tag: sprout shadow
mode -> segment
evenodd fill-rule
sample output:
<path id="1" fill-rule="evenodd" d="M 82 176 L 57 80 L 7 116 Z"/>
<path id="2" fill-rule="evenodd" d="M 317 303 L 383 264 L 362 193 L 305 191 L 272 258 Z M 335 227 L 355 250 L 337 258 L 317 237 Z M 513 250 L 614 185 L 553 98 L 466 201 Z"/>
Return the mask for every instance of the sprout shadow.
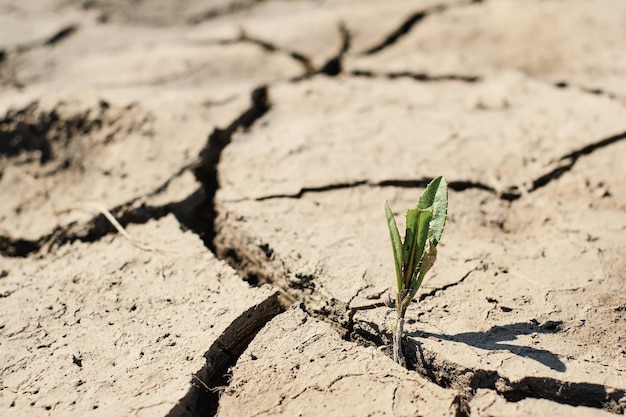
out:
<path id="1" fill-rule="evenodd" d="M 566 365 L 561 361 L 557 355 L 547 350 L 533 347 L 510 344 L 501 342 L 516 340 L 518 336 L 525 335 L 536 334 L 557 333 L 562 330 L 562 322 L 558 321 L 549 321 L 541 325 L 534 319 L 530 322 L 515 323 L 499 326 L 495 326 L 484 332 L 469 332 L 452 335 L 439 334 L 421 331 L 416 331 L 408 334 L 408 336 L 415 337 L 432 337 L 442 340 L 458 342 L 482 349 L 495 351 L 500 350 L 506 350 L 516 355 L 534 360 L 558 372 L 566 372 Z"/>

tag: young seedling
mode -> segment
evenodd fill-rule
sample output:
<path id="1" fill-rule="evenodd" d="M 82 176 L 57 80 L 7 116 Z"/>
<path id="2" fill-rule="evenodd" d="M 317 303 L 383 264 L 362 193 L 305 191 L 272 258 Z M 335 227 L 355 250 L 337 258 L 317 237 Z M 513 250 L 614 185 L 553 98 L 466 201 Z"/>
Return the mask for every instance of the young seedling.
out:
<path id="1" fill-rule="evenodd" d="M 448 197 L 447 184 L 444 177 L 438 177 L 430 182 L 420 198 L 416 208 L 408 210 L 406 214 L 406 228 L 404 241 L 402 243 L 394 216 L 387 202 L 385 202 L 385 209 L 392 247 L 398 288 L 396 300 L 396 308 L 397 316 L 393 336 L 393 346 L 394 360 L 399 364 L 406 366 L 401 344 L 403 333 L 404 319 L 406 311 L 423 281 L 425 275 L 433 265 L 436 259 L 437 251 L 436 247 L 439 242 L 446 223 Z"/>

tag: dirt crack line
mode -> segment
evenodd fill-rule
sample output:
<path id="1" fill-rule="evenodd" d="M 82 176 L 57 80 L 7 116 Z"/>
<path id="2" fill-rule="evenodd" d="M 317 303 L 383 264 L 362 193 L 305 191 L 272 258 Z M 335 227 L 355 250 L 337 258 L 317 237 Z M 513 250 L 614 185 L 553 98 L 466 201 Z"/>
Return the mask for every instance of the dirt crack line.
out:
<path id="1" fill-rule="evenodd" d="M 205 354 L 206 364 L 192 376 L 191 387 L 187 393 L 172 410 L 168 413 L 168 417 L 190 416 L 215 416 L 219 406 L 219 395 L 228 387 L 230 376 L 230 367 L 234 366 L 238 359 L 258 333 L 269 321 L 283 311 L 278 299 L 278 291 L 263 301 L 244 312 L 232 322 L 209 348 Z"/>
<path id="2" fill-rule="evenodd" d="M 450 189 L 461 192 L 470 189 L 477 189 L 494 194 L 504 201 L 515 201 L 522 197 L 524 193 L 531 193 L 558 179 L 573 168 L 580 158 L 591 154 L 596 151 L 622 141 L 626 139 L 626 131 L 602 139 L 582 147 L 558 158 L 555 167 L 546 173 L 530 181 L 530 185 L 522 192 L 517 185 L 511 185 L 498 190 L 487 184 L 475 181 L 461 180 L 452 180 L 447 184 Z M 378 187 L 423 188 L 432 180 L 431 176 L 418 179 L 394 179 L 372 182 L 366 179 L 311 187 L 302 187 L 298 192 L 290 194 L 272 194 L 255 198 L 256 201 L 262 201 L 281 198 L 298 199 L 309 193 L 318 193 L 341 189 L 355 188 L 363 186 Z"/>
<path id="3" fill-rule="evenodd" d="M 263 50 L 269 53 L 276 53 L 283 54 L 293 59 L 302 66 L 304 71 L 302 75 L 295 78 L 302 79 L 308 78 L 317 72 L 310 57 L 301 52 L 287 48 L 281 46 L 271 42 L 249 34 L 245 28 L 241 28 L 240 31 L 239 36 L 233 39 L 223 39 L 215 41 L 201 41 L 198 43 L 206 44 L 223 45 L 225 46 L 243 43 L 248 43 L 259 47 Z"/>
<path id="4" fill-rule="evenodd" d="M 475 83 L 481 81 L 483 77 L 476 75 L 452 74 L 443 74 L 433 75 L 422 72 L 407 72 L 409 71 L 401 72 L 379 73 L 369 70 L 353 70 L 350 75 L 356 77 L 379 78 L 386 78 L 390 80 L 404 78 L 409 78 L 421 82 L 433 82 L 456 81 L 471 83 Z"/>
<path id="5" fill-rule="evenodd" d="M 346 25 L 341 21 L 338 28 L 341 39 L 341 45 L 337 55 L 329 59 L 326 63 L 322 65 L 318 72 L 319 73 L 334 77 L 340 74 L 343 70 L 343 63 L 342 63 L 344 55 L 349 51 L 351 44 L 351 35 Z M 299 81 L 298 79 L 293 81 Z"/>
<path id="6" fill-rule="evenodd" d="M 558 179 L 567 172 L 571 170 L 579 159 L 596 151 L 626 139 L 626 131 L 621 133 L 602 139 L 571 152 L 558 159 L 556 167 L 532 181 L 532 183 L 527 192 L 533 192 L 549 184 L 549 183 Z"/>
<path id="7" fill-rule="evenodd" d="M 362 52 L 363 55 L 372 55 L 381 51 L 395 44 L 400 39 L 408 34 L 412 29 L 415 26 L 425 18 L 434 13 L 441 12 L 447 8 L 447 4 L 441 4 L 439 5 L 416 12 L 411 15 L 402 22 L 398 28 L 397 28 L 388 35 L 380 43 L 369 48 Z"/>
<path id="8" fill-rule="evenodd" d="M 436 293 L 441 292 L 461 284 L 471 275 L 471 273 L 482 268 L 478 267 L 469 271 L 462 277 L 458 280 L 440 287 L 435 288 L 428 292 L 424 292 L 420 293 L 419 300 L 420 302 L 427 298 L 435 296 Z"/>
<path id="9" fill-rule="evenodd" d="M 42 256 L 66 244 L 78 241 L 92 243 L 111 233 L 118 231 L 105 214 L 99 213 L 86 222 L 79 223 L 75 222 L 65 226 L 58 226 L 49 233 L 35 240 L 24 239 L 7 236 L 0 236 L 0 255 L 10 257 L 25 257 L 37 253 Z M 186 204 L 188 199 L 178 202 L 155 206 L 145 204 L 145 199 L 164 193 L 173 181 L 189 169 L 189 164 L 182 167 L 159 186 L 145 195 L 130 200 L 108 210 L 108 214 L 114 217 L 121 227 L 125 227 L 131 224 L 143 224 L 151 220 L 156 220 L 173 212 L 179 219 L 184 218 Z M 74 209 L 84 205 L 86 209 L 92 209 L 86 205 L 78 203 Z"/>
<path id="10" fill-rule="evenodd" d="M 415 370 L 435 383 L 445 388 L 452 388 L 463 392 L 468 402 L 475 394 L 477 389 L 484 388 L 493 390 L 510 402 L 517 402 L 527 398 L 539 398 L 573 406 L 583 406 L 602 409 L 617 414 L 623 413 L 624 408 L 619 401 L 626 396 L 626 391 L 592 383 L 563 381 L 556 378 L 544 377 L 525 377 L 516 382 L 500 375 L 498 371 L 463 367 L 459 364 L 448 361 L 439 357 L 438 353 L 425 350 L 419 341 L 411 341 L 409 348 L 415 350 Z"/>
<path id="11" fill-rule="evenodd" d="M 5 236 L 0 236 L 0 255 L 11 257 L 24 257 L 38 253 L 43 256 L 61 246 L 75 241 L 88 242 L 94 242 L 117 230 L 103 214 L 98 214 L 88 221 L 79 223 L 73 222 L 66 226 L 58 226 L 50 233 L 36 240 L 16 239 Z M 168 204 L 161 206 L 149 206 L 139 202 L 143 199 L 137 198 L 112 208 L 109 212 L 121 226 L 125 227 L 129 224 L 142 224 L 154 219 L 158 219 L 172 212 L 177 204 Z"/>
<path id="12" fill-rule="evenodd" d="M 369 184 L 367 180 L 358 180 L 358 181 L 330 184 L 317 187 L 304 187 L 300 189 L 297 193 L 293 194 L 276 194 L 265 196 L 259 197 L 254 200 L 261 201 L 284 198 L 299 199 L 308 193 L 320 193 L 335 190 L 354 188 Z"/>
<path id="13" fill-rule="evenodd" d="M 47 38 L 40 40 L 36 40 L 16 46 L 14 51 L 18 54 L 24 53 L 32 50 L 39 47 L 43 47 L 52 46 L 57 44 L 65 40 L 76 32 L 79 28 L 79 26 L 75 24 L 70 24 L 60 29 Z"/>
<path id="14" fill-rule="evenodd" d="M 303 73 L 287 80 L 291 82 L 299 82 L 310 78 L 318 74 L 323 74 L 334 77 L 343 72 L 343 58 L 350 48 L 352 36 L 347 27 L 343 22 L 339 22 L 338 29 L 341 42 L 339 50 L 335 55 L 330 58 L 318 68 L 316 68 L 312 58 L 305 53 L 278 45 L 272 42 L 249 34 L 245 28 L 241 28 L 239 36 L 233 39 L 226 39 L 202 41 L 194 41 L 193 44 L 225 45 L 224 46 L 244 43 L 248 43 L 259 47 L 263 50 L 269 53 L 273 53 L 282 54 L 289 57 L 294 60 L 303 67 Z"/>
<path id="15" fill-rule="evenodd" d="M 418 179 L 396 180 L 395 179 L 372 182 L 368 180 L 359 180 L 348 182 L 342 182 L 314 187 L 303 187 L 298 192 L 290 194 L 271 194 L 266 196 L 256 197 L 254 201 L 261 201 L 284 198 L 293 199 L 301 199 L 305 194 L 314 193 L 319 193 L 343 189 L 356 188 L 364 186 L 375 187 L 421 188 L 425 188 L 433 178 L 429 177 Z M 474 181 L 458 180 L 448 181 L 448 188 L 460 192 L 470 189 L 476 189 L 488 192 L 499 196 L 499 198 L 509 201 L 513 199 L 519 198 L 519 195 L 513 191 L 509 191 L 499 192 L 489 185 Z"/>
<path id="16" fill-rule="evenodd" d="M 394 30 L 390 33 L 379 43 L 360 53 L 363 55 L 373 55 L 397 43 L 401 38 L 405 36 L 417 25 L 427 17 L 444 11 L 451 7 L 462 6 L 469 5 L 482 2 L 482 0 L 472 0 L 470 1 L 451 5 L 445 3 L 437 5 L 415 12 L 408 17 Z"/>
<path id="17" fill-rule="evenodd" d="M 200 222 L 191 223 L 187 225 L 202 238 L 204 243 L 212 252 L 216 253 L 214 241 L 216 235 L 215 228 L 215 221 L 217 217 L 217 211 L 214 199 L 219 187 L 219 178 L 218 167 L 222 152 L 231 142 L 233 134 L 239 129 L 247 129 L 266 113 L 271 107 L 267 86 L 262 86 L 255 89 L 251 94 L 251 107 L 245 111 L 226 128 L 215 128 L 208 138 L 205 148 L 200 152 L 199 159 L 193 169 L 196 179 L 201 182 L 204 197 L 195 209 L 195 213 L 202 213 L 202 218 Z"/>
<path id="18" fill-rule="evenodd" d="M 226 2 L 226 5 L 213 7 L 188 18 L 187 23 L 191 25 L 196 25 L 206 21 L 233 14 L 240 12 L 249 10 L 266 1 L 267 0 L 255 0 L 241 1 Z"/>
<path id="19" fill-rule="evenodd" d="M 573 85 L 566 81 L 561 81 L 554 83 L 554 86 L 561 89 L 572 88 L 577 88 L 582 92 L 594 95 L 600 96 L 604 96 L 612 100 L 620 100 L 619 95 L 608 91 L 604 89 L 596 87 L 592 87 L 581 85 Z"/>
<path id="20" fill-rule="evenodd" d="M 51 46 L 56 44 L 64 40 L 68 37 L 74 34 L 78 29 L 78 25 L 70 25 L 63 28 L 53 35 L 46 40 L 43 45 L 47 46 Z"/>

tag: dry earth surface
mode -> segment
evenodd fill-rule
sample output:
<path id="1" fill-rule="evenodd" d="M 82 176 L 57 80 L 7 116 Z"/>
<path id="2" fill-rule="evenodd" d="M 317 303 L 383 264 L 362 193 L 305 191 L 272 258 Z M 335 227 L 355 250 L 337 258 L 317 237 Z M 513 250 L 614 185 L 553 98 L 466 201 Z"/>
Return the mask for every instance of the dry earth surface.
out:
<path id="1" fill-rule="evenodd" d="M 0 0 L 0 415 L 14 416 L 547 416 L 609 416 L 626 414 L 626 15 L 626 3 L 613 0 L 422 0 L 366 1 L 282 0 L 145 0 Z M 409 369 L 394 364 L 389 348 L 395 311 L 385 302 L 394 296 L 393 262 L 382 206 L 387 199 L 398 217 L 413 205 L 430 179 L 445 174 L 450 186 L 449 216 L 437 262 L 408 312 L 404 345 Z"/>

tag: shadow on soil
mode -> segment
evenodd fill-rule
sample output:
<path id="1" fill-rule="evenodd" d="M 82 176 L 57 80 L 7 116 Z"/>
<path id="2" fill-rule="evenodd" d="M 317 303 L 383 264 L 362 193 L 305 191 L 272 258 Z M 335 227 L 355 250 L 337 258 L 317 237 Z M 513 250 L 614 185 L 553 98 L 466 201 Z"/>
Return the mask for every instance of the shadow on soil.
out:
<path id="1" fill-rule="evenodd" d="M 450 362 L 442 358 L 435 352 L 425 350 L 419 340 L 410 339 L 402 343 L 408 366 L 437 384 L 445 388 L 453 388 L 466 393 L 470 399 L 479 387 L 495 390 L 508 401 L 515 402 L 528 398 L 541 398 L 574 406 L 583 406 L 601 409 L 617 414 L 622 414 L 624 410 L 623 399 L 626 393 L 622 390 L 587 382 L 571 382 L 556 378 L 527 376 L 518 381 L 511 381 L 496 370 L 460 368 L 458 364 Z M 447 335 L 425 332 L 414 332 L 408 336 L 415 338 L 431 337 L 441 340 L 459 342 L 482 349 L 495 351 L 504 350 L 519 356 L 532 359 L 558 372 L 566 372 L 566 366 L 556 355 L 546 350 L 510 344 L 501 342 L 515 340 L 518 336 L 536 334 L 555 333 L 562 330 L 562 321 L 549 321 L 541 325 L 535 320 L 529 322 L 495 326 L 485 332 L 471 332 Z"/>
<path id="2" fill-rule="evenodd" d="M 485 332 L 469 332 L 452 335 L 448 335 L 425 332 L 415 332 L 408 335 L 414 337 L 431 337 L 443 340 L 464 343 L 471 346 L 487 350 L 506 350 L 516 355 L 534 360 L 558 372 L 566 372 L 566 365 L 556 355 L 549 351 L 528 346 L 523 346 L 505 343 L 501 342 L 516 340 L 518 336 L 535 334 L 556 333 L 560 331 L 563 322 L 549 321 L 542 325 L 532 320 L 532 322 L 516 323 L 500 326 L 495 326 Z"/>

